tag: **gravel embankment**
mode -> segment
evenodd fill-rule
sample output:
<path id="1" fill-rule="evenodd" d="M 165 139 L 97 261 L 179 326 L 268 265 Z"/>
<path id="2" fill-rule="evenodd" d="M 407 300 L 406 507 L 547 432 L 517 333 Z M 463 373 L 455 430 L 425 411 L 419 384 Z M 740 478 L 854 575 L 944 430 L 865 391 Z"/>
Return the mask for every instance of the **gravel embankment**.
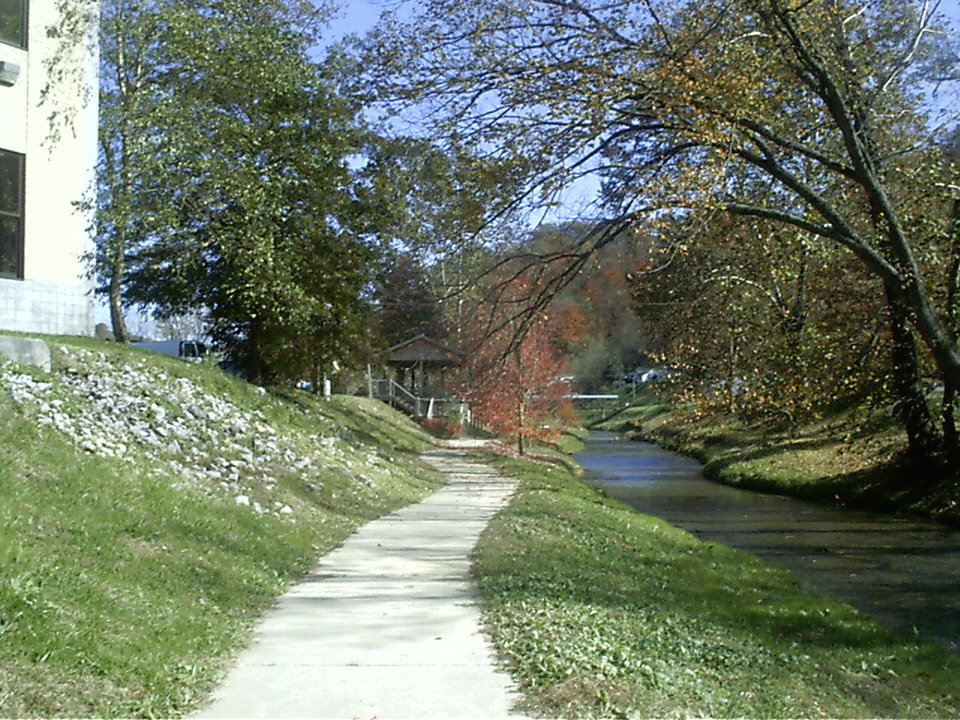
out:
<path id="1" fill-rule="evenodd" d="M 147 361 L 120 362 L 104 354 L 60 346 L 63 368 L 48 376 L 35 376 L 10 363 L 0 364 L 0 391 L 44 426 L 50 426 L 73 440 L 81 450 L 95 455 L 151 462 L 174 483 L 190 483 L 233 494 L 237 503 L 259 513 L 274 513 L 294 521 L 294 509 L 279 501 L 264 505 L 250 497 L 252 488 L 272 491 L 280 473 L 296 471 L 311 485 L 322 484 L 321 473 L 346 473 L 359 483 L 370 486 L 386 473 L 389 460 L 374 448 L 345 443 L 331 422 L 299 435 L 278 434 L 262 411 L 243 409 L 221 395 L 210 394 L 190 378 L 179 377 Z M 250 392 L 264 393 L 257 387 Z"/>

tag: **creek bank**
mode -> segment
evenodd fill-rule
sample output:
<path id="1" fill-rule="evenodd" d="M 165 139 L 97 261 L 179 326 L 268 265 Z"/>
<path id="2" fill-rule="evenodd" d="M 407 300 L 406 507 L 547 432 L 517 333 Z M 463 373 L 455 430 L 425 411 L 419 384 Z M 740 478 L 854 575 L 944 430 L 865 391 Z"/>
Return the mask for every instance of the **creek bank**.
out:
<path id="1" fill-rule="evenodd" d="M 728 416 L 703 416 L 688 408 L 674 406 L 651 397 L 595 424 L 594 429 L 620 432 L 628 439 L 649 442 L 702 461 L 706 477 L 733 487 L 857 509 L 893 512 L 960 527 L 960 477 L 944 478 L 904 462 L 905 436 L 885 417 L 868 417 L 851 422 L 849 415 L 837 416 L 787 430 L 775 430 Z"/>
<path id="2" fill-rule="evenodd" d="M 895 635 L 840 601 L 808 594 L 788 573 L 741 551 L 700 539 L 662 520 L 639 513 L 584 484 L 569 466 L 483 453 L 482 460 L 521 480 L 517 495 L 485 531 L 473 556 L 485 624 L 524 698 L 520 709 L 534 716 L 581 718 L 604 717 L 956 717 L 960 709 L 960 661 L 938 646 Z"/>
<path id="3" fill-rule="evenodd" d="M 576 458 L 587 469 L 586 482 L 638 511 L 659 517 L 696 535 L 700 539 L 741 549 L 791 572 L 804 587 L 814 593 L 842 599 L 890 629 L 906 636 L 934 641 L 960 657 L 960 598 L 955 591 L 960 584 L 960 532 L 942 525 L 888 514 L 825 505 L 783 496 L 738 489 L 704 478 L 700 462 L 648 443 L 627 440 L 614 433 L 595 433 L 587 449 Z"/>

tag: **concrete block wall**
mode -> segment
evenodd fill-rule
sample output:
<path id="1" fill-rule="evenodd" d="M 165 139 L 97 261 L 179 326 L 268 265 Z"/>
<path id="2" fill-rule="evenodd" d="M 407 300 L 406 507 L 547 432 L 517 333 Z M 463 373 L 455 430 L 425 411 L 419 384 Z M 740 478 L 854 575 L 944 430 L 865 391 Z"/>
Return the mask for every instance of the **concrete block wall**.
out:
<path id="1" fill-rule="evenodd" d="M 64 335 L 91 335 L 93 330 L 93 295 L 84 285 L 61 285 L 27 281 L 0 279 L 0 330 L 7 330 Z"/>
<path id="2" fill-rule="evenodd" d="M 45 333 L 90 335 L 93 330 L 93 316 L 83 258 L 92 250 L 91 215 L 79 209 L 83 200 L 91 200 L 94 188 L 98 121 L 96 24 L 93 16 L 89 17 L 88 38 L 62 49 L 60 37 L 65 17 L 60 0 L 29 0 L 28 49 L 19 48 L 0 42 L 0 60 L 20 66 L 21 74 L 12 86 L 0 85 L 0 148 L 25 156 L 23 280 L 0 279 L 0 329 Z M 71 66 L 73 71 L 50 77 L 51 64 Z M 54 112 L 64 124 L 55 134 L 50 118 Z"/>

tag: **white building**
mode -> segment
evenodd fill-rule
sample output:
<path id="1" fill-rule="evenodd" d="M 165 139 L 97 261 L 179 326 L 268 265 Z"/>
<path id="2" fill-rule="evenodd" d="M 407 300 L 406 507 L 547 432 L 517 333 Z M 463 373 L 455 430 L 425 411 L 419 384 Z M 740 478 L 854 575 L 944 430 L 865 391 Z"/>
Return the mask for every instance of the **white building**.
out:
<path id="1" fill-rule="evenodd" d="M 90 216 L 78 206 L 93 191 L 97 144 L 97 66 L 95 33 L 91 22 L 84 38 L 73 28 L 67 28 L 57 9 L 58 0 L 0 0 L 0 329 L 59 334 L 90 334 L 93 321 L 92 285 L 85 278 L 84 254 L 91 250 Z"/>

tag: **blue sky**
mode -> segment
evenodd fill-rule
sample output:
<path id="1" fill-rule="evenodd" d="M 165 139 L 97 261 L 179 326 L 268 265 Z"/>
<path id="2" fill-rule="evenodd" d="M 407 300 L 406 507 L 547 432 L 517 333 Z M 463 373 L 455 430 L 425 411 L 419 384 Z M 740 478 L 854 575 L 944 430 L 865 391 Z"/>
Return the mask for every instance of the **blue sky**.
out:
<path id="1" fill-rule="evenodd" d="M 362 33 L 374 26 L 377 19 L 385 6 L 397 5 L 397 1 L 383 0 L 338 0 L 342 10 L 331 26 L 331 39 L 351 33 Z M 940 10 L 960 25 L 960 0 L 941 0 Z"/>
<path id="2" fill-rule="evenodd" d="M 378 0 L 341 0 L 341 11 L 332 23 L 330 29 L 331 39 L 335 39 L 345 35 L 353 33 L 362 34 L 374 26 L 384 8 L 383 3 Z"/>
<path id="3" fill-rule="evenodd" d="M 396 5 L 396 2 L 383 2 L 383 0 L 340 0 L 339 3 L 342 9 L 339 17 L 331 29 L 335 35 L 342 35 L 351 32 L 362 32 L 372 27 L 383 8 L 389 5 Z M 960 0 L 941 0 L 940 11 L 944 13 L 955 20 L 960 21 Z"/>

